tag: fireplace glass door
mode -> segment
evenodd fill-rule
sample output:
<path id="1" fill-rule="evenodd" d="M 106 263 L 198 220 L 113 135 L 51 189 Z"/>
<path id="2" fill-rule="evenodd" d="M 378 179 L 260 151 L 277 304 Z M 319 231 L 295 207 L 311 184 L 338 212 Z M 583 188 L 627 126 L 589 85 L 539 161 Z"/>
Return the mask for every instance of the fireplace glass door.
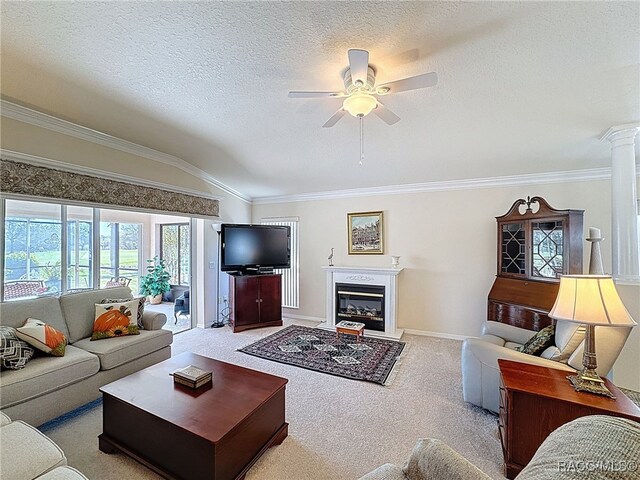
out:
<path id="1" fill-rule="evenodd" d="M 364 323 L 366 329 L 381 331 L 385 331 L 384 319 L 385 305 L 385 286 L 336 283 L 336 323 L 345 320 Z"/>

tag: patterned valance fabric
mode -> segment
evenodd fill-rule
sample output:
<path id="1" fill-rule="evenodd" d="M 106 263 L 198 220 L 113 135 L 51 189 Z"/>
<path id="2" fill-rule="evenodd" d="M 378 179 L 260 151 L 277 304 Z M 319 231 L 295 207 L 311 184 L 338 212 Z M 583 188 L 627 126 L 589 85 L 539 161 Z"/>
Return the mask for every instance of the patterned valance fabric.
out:
<path id="1" fill-rule="evenodd" d="M 0 165 L 0 192 L 89 203 L 95 205 L 107 205 L 190 215 L 201 217 L 219 216 L 219 204 L 218 200 L 165 190 L 157 188 L 118 181 L 7 160 L 1 160 Z"/>

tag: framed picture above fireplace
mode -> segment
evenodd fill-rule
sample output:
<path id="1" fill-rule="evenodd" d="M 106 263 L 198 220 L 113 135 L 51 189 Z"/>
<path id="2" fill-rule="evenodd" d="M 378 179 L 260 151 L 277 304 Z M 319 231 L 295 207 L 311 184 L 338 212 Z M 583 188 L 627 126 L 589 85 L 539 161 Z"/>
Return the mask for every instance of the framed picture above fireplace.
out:
<path id="1" fill-rule="evenodd" d="M 347 215 L 348 247 L 349 254 L 383 254 L 383 211 L 371 212 L 349 213 Z"/>

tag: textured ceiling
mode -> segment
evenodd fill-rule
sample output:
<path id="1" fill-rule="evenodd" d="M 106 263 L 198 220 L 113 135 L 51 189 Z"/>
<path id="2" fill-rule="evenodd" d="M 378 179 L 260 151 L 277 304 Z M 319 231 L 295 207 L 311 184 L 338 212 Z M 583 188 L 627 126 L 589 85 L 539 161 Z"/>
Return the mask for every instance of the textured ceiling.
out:
<path id="1" fill-rule="evenodd" d="M 294 2 L 2 2 L 2 94 L 7 98 L 74 122 L 181 158 L 210 173 L 224 183 L 252 197 L 374 186 L 604 167 L 610 163 L 609 146 L 597 139 L 608 127 L 640 120 L 640 3 L 586 2 Z M 348 115 L 331 130 L 320 127 L 341 104 L 337 99 L 306 101 L 286 98 L 290 89 L 341 89 L 340 71 L 346 66 L 348 48 L 368 49 L 380 83 L 435 70 L 439 75 L 437 87 L 385 97 L 385 104 L 403 119 L 390 127 L 373 115 L 365 119 L 365 164 L 359 167 L 358 121 Z"/>

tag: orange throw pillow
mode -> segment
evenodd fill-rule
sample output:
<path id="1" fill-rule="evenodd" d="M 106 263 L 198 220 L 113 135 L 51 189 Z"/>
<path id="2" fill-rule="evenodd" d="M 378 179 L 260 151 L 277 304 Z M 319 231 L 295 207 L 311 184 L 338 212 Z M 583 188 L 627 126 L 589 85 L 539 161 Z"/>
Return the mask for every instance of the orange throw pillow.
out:
<path id="1" fill-rule="evenodd" d="M 96 340 L 131 335 L 136 335 L 140 333 L 137 323 L 138 299 L 133 299 L 129 301 L 107 304 L 95 304 L 95 317 L 91 340 Z"/>
<path id="2" fill-rule="evenodd" d="M 53 327 L 38 319 L 28 318 L 24 325 L 16 329 L 16 335 L 21 339 L 35 348 L 53 356 L 64 356 L 67 343 L 67 339 L 65 335 Z"/>

